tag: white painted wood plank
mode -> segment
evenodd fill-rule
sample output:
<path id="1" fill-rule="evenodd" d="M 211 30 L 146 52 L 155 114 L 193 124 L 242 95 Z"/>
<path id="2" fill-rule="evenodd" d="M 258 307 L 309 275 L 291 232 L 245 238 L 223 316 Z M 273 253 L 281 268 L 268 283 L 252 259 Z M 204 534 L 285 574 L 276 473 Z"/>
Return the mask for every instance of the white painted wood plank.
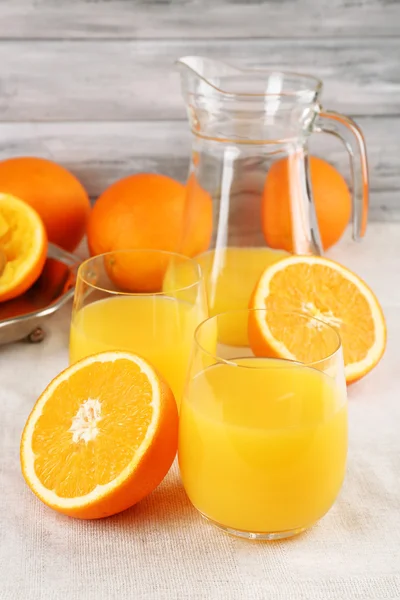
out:
<path id="1" fill-rule="evenodd" d="M 60 42 L 42 41 L 0 41 L 0 63 L 2 67 L 0 82 L 0 120 L 122 120 L 175 119 L 184 117 L 184 108 L 180 93 L 178 77 L 174 70 L 174 61 L 179 57 L 190 53 L 225 59 L 247 66 L 281 68 L 313 73 L 325 81 L 324 100 L 328 107 L 354 114 L 400 114 L 400 37 L 387 39 L 278 40 L 156 41 L 121 42 L 79 41 Z"/>
<path id="2" fill-rule="evenodd" d="M 383 0 L 275 0 L 176 0 L 160 2 L 156 0 L 68 0 L 0 0 L 0 37 L 7 38 L 132 38 L 211 38 L 278 37 L 312 37 L 357 35 L 361 37 L 383 35 L 395 35 L 400 33 L 400 3 Z"/>
<path id="3" fill-rule="evenodd" d="M 95 197 L 114 181 L 135 172 L 160 172 L 184 181 L 188 170 L 191 136 L 185 121 L 169 122 L 141 122 L 121 123 L 115 122 L 93 123 L 0 123 L 0 159 L 22 155 L 42 156 L 57 161 L 71 169 L 81 179 L 91 196 Z M 359 118 L 358 122 L 365 132 L 371 172 L 371 216 L 379 220 L 395 220 L 400 214 L 400 154 L 399 150 L 400 128 L 400 118 Z M 329 136 L 317 135 L 313 137 L 312 150 L 337 165 L 345 176 L 349 174 L 348 159 L 340 143 Z"/>

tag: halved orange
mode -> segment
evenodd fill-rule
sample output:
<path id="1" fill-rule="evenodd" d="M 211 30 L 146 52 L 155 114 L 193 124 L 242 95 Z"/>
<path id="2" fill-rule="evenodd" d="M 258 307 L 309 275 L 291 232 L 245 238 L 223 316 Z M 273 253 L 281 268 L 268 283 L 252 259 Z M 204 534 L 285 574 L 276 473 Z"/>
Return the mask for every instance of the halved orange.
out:
<path id="1" fill-rule="evenodd" d="M 297 312 L 312 316 L 329 324 L 337 329 L 342 341 L 344 357 L 346 381 L 350 383 L 359 379 L 370 371 L 379 361 L 384 353 L 386 342 L 386 328 L 384 315 L 377 299 L 368 286 L 356 275 L 346 268 L 331 260 L 316 256 L 289 256 L 268 267 L 262 275 L 255 289 L 250 304 L 251 308 L 262 308 L 268 311 L 253 312 L 249 320 L 249 338 L 254 353 L 259 356 L 274 356 L 308 363 L 321 358 L 321 347 L 317 346 L 324 343 L 323 332 L 313 333 L 312 327 L 307 333 L 307 340 L 289 325 L 282 313 Z"/>
<path id="2" fill-rule="evenodd" d="M 0 276 L 1 276 L 4 270 L 7 263 L 7 258 L 5 253 L 3 249 L 0 246 Z"/>
<path id="3" fill-rule="evenodd" d="M 22 472 L 29 487 L 45 504 L 58 511 L 73 517 L 93 519 L 112 515 L 134 505 L 157 487 L 167 473 L 175 457 L 178 440 L 178 414 L 175 400 L 169 387 L 147 361 L 133 354 L 115 351 L 102 353 L 85 358 L 66 369 L 52 381 L 37 401 L 26 423 L 21 440 L 21 460 Z"/>
<path id="4" fill-rule="evenodd" d="M 47 252 L 47 235 L 42 220 L 35 210 L 21 200 L 13 196 L 0 193 L 0 302 L 17 297 L 31 287 L 40 275 L 45 263 Z"/>

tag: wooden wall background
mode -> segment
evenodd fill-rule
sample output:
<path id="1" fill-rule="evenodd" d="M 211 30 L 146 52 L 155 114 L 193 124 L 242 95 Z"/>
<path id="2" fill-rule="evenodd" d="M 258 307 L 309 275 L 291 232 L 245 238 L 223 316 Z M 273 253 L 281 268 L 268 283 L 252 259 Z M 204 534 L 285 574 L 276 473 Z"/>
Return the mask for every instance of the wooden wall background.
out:
<path id="1" fill-rule="evenodd" d="M 44 156 L 60 162 L 77 174 L 94 198 L 109 184 L 124 175 L 143 170 L 161 172 L 184 180 L 187 170 L 190 139 L 177 76 L 173 67 L 174 60 L 182 55 L 197 54 L 240 62 L 245 65 L 282 67 L 316 74 L 325 81 L 324 106 L 353 115 L 366 134 L 371 174 L 371 217 L 378 220 L 400 219 L 400 0 L 187 0 L 0 0 L 0 158 L 18 155 Z M 339 143 L 317 137 L 316 150 L 335 162 L 348 174 L 346 152 Z"/>

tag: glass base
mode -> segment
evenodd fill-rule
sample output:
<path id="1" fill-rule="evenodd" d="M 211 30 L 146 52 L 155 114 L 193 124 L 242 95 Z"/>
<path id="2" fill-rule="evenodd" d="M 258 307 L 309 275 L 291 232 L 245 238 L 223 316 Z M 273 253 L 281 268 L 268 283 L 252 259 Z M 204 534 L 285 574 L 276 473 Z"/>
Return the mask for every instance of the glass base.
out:
<path id="1" fill-rule="evenodd" d="M 300 534 L 308 528 L 304 527 L 286 531 L 272 532 L 252 532 L 234 529 L 223 525 L 211 519 L 202 513 L 200 512 L 201 516 L 207 521 L 222 531 L 229 534 L 243 539 L 259 541 L 273 541 L 287 539 Z"/>

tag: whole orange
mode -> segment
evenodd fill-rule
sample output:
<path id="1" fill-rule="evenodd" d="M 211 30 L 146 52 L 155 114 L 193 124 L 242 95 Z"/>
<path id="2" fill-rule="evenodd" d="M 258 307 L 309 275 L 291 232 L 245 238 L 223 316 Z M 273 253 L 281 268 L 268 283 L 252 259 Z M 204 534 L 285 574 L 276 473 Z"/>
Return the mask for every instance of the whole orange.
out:
<path id="1" fill-rule="evenodd" d="M 90 210 L 90 204 L 87 192 L 75 176 L 63 167 L 47 159 L 31 157 L 15 157 L 0 162 L 0 192 L 12 194 L 20 198 L 33 207 L 43 220 L 47 233 L 49 241 L 54 243 L 69 251 L 73 251 L 81 241 L 84 235 Z"/>
<path id="2" fill-rule="evenodd" d="M 329 163 L 317 157 L 310 157 L 310 167 L 311 183 L 317 219 L 323 247 L 326 250 L 337 242 L 343 234 L 348 224 L 351 214 L 351 196 L 347 185 L 341 174 Z M 271 247 L 292 251 L 292 229 L 290 205 L 290 195 L 293 191 L 293 182 L 291 187 L 290 182 L 291 162 L 286 158 L 280 160 L 273 164 L 268 173 L 265 183 L 262 199 L 262 228 L 266 242 Z"/>
<path id="3" fill-rule="evenodd" d="M 183 230 L 182 245 L 178 248 L 179 252 L 191 257 L 193 257 L 205 251 L 209 248 L 212 234 L 213 222 L 213 206 L 212 199 L 209 193 L 201 187 L 194 173 L 192 173 L 187 182 L 184 194 L 187 203 L 182 205 L 182 211 L 183 217 L 181 226 Z"/>
<path id="4" fill-rule="evenodd" d="M 90 215 L 87 232 L 89 248 L 92 255 L 118 250 L 133 249 L 151 249 L 180 252 L 189 256 L 193 256 L 206 250 L 210 243 L 212 228 L 212 201 L 210 195 L 202 189 L 192 174 L 186 186 L 164 175 L 143 173 L 129 176 L 111 185 L 98 199 Z M 157 258 L 146 266 L 141 257 L 139 266 L 137 256 L 131 258 L 131 281 L 123 280 L 117 282 L 125 289 L 136 291 L 156 291 L 162 282 L 162 278 L 167 264 Z M 128 258 L 124 256 L 124 265 L 116 265 L 117 255 L 113 260 L 114 271 L 128 272 L 126 262 Z"/>

